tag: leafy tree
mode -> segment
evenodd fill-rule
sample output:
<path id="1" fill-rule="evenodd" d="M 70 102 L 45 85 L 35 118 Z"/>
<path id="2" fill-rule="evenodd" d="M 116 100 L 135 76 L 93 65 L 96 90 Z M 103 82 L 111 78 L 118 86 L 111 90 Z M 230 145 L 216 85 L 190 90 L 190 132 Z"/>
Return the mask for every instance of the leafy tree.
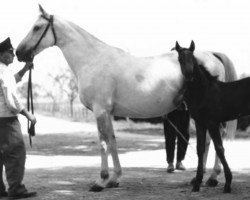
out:
<path id="1" fill-rule="evenodd" d="M 17 92 L 21 97 L 22 98 L 27 99 L 28 93 L 28 82 L 24 82 L 22 85 L 17 88 Z M 36 83 L 32 83 L 32 89 L 34 102 L 36 100 L 39 95 L 41 91 L 41 86 Z"/>
<path id="2" fill-rule="evenodd" d="M 70 115 L 72 118 L 73 114 L 73 104 L 78 94 L 77 80 L 76 79 L 70 69 L 68 68 L 69 69 L 61 70 L 60 74 L 53 75 L 52 73 L 48 74 L 53 83 L 53 86 L 51 90 L 47 91 L 47 97 L 53 98 L 53 102 L 56 102 L 56 99 L 58 99 L 62 100 L 64 96 L 63 94 L 65 94 L 68 101 L 69 101 L 70 111 Z"/>

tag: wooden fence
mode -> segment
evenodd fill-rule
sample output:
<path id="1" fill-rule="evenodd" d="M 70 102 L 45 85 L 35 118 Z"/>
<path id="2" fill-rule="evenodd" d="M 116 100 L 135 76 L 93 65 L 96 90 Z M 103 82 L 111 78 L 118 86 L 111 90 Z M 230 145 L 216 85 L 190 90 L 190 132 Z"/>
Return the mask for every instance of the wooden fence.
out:
<path id="1" fill-rule="evenodd" d="M 53 116 L 63 118 L 69 118 L 76 121 L 94 121 L 94 117 L 92 112 L 84 107 L 82 104 L 78 103 L 73 105 L 73 116 L 71 116 L 70 107 L 69 103 L 34 103 L 34 106 L 35 112 L 39 113 Z"/>

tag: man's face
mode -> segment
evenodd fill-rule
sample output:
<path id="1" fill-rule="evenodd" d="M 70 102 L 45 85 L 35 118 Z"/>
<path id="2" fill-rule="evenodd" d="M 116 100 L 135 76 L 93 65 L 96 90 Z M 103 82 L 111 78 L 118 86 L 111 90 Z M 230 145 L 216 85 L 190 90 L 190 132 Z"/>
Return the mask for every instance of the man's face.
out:
<path id="1" fill-rule="evenodd" d="M 15 56 L 13 50 L 11 49 L 6 51 L 5 51 L 1 53 L 0 52 L 0 57 L 1 61 L 7 65 L 11 64 L 12 62 L 13 64 L 14 56 Z"/>

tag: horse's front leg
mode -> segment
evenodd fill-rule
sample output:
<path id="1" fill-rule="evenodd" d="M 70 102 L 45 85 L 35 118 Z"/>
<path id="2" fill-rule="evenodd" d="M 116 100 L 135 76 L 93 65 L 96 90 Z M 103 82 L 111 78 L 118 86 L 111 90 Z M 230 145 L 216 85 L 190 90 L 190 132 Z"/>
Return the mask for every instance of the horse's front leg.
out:
<path id="1" fill-rule="evenodd" d="M 117 180 L 120 175 L 121 177 L 121 168 L 117 152 L 116 142 L 115 140 L 113 128 L 111 121 L 111 118 L 109 112 L 102 108 L 98 106 L 94 107 L 94 113 L 96 118 L 98 131 L 99 135 L 100 144 L 101 158 L 101 168 L 100 177 L 90 189 L 90 191 L 100 191 L 104 189 L 106 187 L 117 187 L 118 185 Z M 110 150 L 113 158 L 114 166 L 114 173 L 110 179 L 109 173 L 108 158 L 108 151 Z"/>
<path id="2" fill-rule="evenodd" d="M 107 187 L 109 188 L 118 187 L 119 184 L 118 179 L 122 174 L 122 171 L 118 155 L 117 148 L 116 138 L 115 137 L 112 123 L 110 115 L 109 114 L 108 121 L 108 129 L 109 133 L 108 136 L 110 147 L 110 152 L 112 157 L 114 168 L 113 173 L 108 182 L 106 186 Z"/>
<path id="3" fill-rule="evenodd" d="M 192 191 L 194 192 L 198 192 L 200 190 L 200 186 L 203 178 L 203 158 L 205 150 L 206 131 L 206 130 L 205 126 L 201 123 L 197 123 L 196 121 L 197 142 L 197 146 L 198 164 L 196 177 L 192 180 L 193 187 Z"/>
<path id="4" fill-rule="evenodd" d="M 206 185 L 211 186 L 209 187 L 214 187 L 218 185 L 218 181 L 217 178 L 218 176 L 221 172 L 221 163 L 219 159 L 219 158 L 215 152 L 215 160 L 213 170 L 209 178 L 206 183 Z M 203 159 L 203 163 L 204 173 L 206 170 L 206 166 L 208 155 L 209 149 L 211 138 L 208 132 L 207 132 L 206 136 L 206 140 L 205 151 Z"/>
<path id="5" fill-rule="evenodd" d="M 224 188 L 224 192 L 226 193 L 230 193 L 231 191 L 232 174 L 227 162 L 224 154 L 224 150 L 222 142 L 222 140 L 219 129 L 219 124 L 215 123 L 211 123 L 208 128 L 209 128 L 209 132 L 212 139 L 214 143 L 215 149 L 216 152 L 223 166 L 225 175 L 226 181 Z"/>

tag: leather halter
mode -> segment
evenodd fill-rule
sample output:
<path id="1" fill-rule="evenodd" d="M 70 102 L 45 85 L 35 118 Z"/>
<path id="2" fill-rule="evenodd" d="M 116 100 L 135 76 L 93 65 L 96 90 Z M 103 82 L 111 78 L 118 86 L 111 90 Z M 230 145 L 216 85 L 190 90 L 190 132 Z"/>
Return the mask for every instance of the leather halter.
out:
<path id="1" fill-rule="evenodd" d="M 46 16 L 42 15 L 40 16 L 49 22 L 48 23 L 41 36 L 36 44 L 32 50 L 34 51 L 39 45 L 41 41 L 46 34 L 50 26 L 52 30 L 54 38 L 54 46 L 57 42 L 57 39 L 55 31 L 53 24 L 54 19 L 53 15 L 49 15 L 51 16 L 48 18 Z M 31 109 L 32 114 L 34 114 L 33 98 L 32 91 L 32 78 L 31 80 L 32 74 L 32 69 L 31 67 L 29 71 L 28 88 L 27 105 L 28 112 Z M 29 119 L 28 122 L 28 129 L 30 145 L 32 148 L 32 141 L 31 137 L 34 136 L 35 136 L 35 126 L 31 125 Z M 33 57 L 32 60 L 33 62 Z"/>
<path id="2" fill-rule="evenodd" d="M 54 40 L 54 45 L 56 45 L 57 41 L 57 39 L 53 23 L 54 21 L 54 16 L 52 15 L 51 14 L 49 18 L 45 17 L 47 16 L 41 15 L 41 17 L 48 21 L 48 23 L 45 29 L 44 30 L 44 31 L 36 44 L 33 49 L 33 51 L 36 50 L 36 49 L 40 43 L 42 39 L 43 39 L 47 32 L 50 26 L 51 26 L 52 32 L 53 32 Z"/>

